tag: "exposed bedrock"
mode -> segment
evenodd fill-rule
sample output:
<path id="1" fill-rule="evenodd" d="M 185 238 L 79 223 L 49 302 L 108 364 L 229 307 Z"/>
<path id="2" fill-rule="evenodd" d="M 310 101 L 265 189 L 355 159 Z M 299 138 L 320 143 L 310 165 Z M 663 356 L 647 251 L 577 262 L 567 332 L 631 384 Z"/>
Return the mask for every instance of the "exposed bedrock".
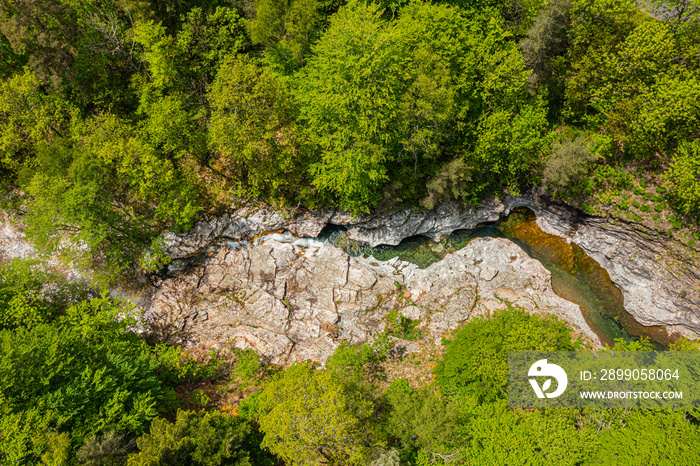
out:
<path id="1" fill-rule="evenodd" d="M 306 247 L 270 240 L 258 245 L 236 249 L 222 248 L 202 266 L 181 275 L 167 279 L 159 287 L 148 315 L 157 330 L 170 338 L 204 346 L 232 345 L 242 348 L 253 348 L 276 363 L 287 363 L 297 360 L 315 360 L 324 363 L 342 341 L 359 343 L 370 340 L 386 329 L 388 313 L 394 308 L 406 317 L 420 322 L 423 338 L 419 342 L 398 340 L 398 347 L 410 351 L 438 343 L 442 335 L 464 321 L 513 304 L 534 313 L 552 313 L 570 323 L 583 338 L 597 344 L 598 340 L 585 321 L 578 306 L 557 296 L 552 290 L 550 272 L 511 241 L 499 238 L 480 238 L 424 269 L 397 259 L 382 262 L 371 258 L 353 258 L 335 246 Z"/>
<path id="2" fill-rule="evenodd" d="M 623 293 L 625 309 L 642 325 L 658 325 L 669 326 L 668 330 L 691 336 L 700 333 L 700 271 L 696 257 L 698 253 L 687 247 L 640 225 L 624 223 L 614 219 L 589 216 L 567 205 L 539 202 L 531 198 L 512 198 L 507 201 L 507 211 L 517 207 L 527 207 L 535 212 L 538 224 L 543 231 L 563 237 L 579 246 L 608 272 L 612 282 L 616 284 Z"/>
<path id="3" fill-rule="evenodd" d="M 344 212 L 323 211 L 316 212 L 300 211 L 276 212 L 262 208 L 244 207 L 223 216 L 197 224 L 192 231 L 181 235 L 167 235 L 167 250 L 173 258 L 183 258 L 204 250 L 215 241 L 223 239 L 238 241 L 266 231 L 287 230 L 298 236 L 315 237 L 328 223 L 347 227 L 349 238 L 375 246 L 381 244 L 395 245 L 409 236 L 422 235 L 437 239 L 456 230 L 472 228 L 481 223 L 494 222 L 517 207 L 527 207 L 536 213 L 538 224 L 543 231 L 563 237 L 581 247 L 609 273 L 611 279 L 623 292 L 625 309 L 642 325 L 667 325 L 669 331 L 689 335 L 700 333 L 700 271 L 695 257 L 697 253 L 640 225 L 624 223 L 614 219 L 590 216 L 575 208 L 532 195 L 520 197 L 507 197 L 503 200 L 487 200 L 472 210 L 456 202 L 445 202 L 433 210 L 414 209 L 355 218 Z"/>

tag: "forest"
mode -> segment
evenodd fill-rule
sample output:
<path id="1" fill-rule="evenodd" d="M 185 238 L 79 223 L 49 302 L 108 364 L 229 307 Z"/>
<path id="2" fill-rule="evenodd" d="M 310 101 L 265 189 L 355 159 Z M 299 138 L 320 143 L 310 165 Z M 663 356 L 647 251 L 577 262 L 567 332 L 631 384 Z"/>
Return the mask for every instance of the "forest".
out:
<path id="1" fill-rule="evenodd" d="M 140 274 L 156 273 L 171 260 L 162 249 L 163 232 L 186 232 L 198 219 L 253 201 L 279 208 L 339 208 L 353 215 L 400 208 L 431 208 L 448 199 L 474 205 L 487 198 L 536 191 L 591 213 L 647 224 L 693 247 L 700 241 L 700 4 L 698 0 L 155 0 L 0 0 L 0 209 L 22 216 L 28 240 L 42 253 L 90 270 L 103 287 Z M 133 307 L 28 259 L 0 262 L 0 464 L 97 465 L 286 465 L 698 464 L 700 456 L 700 412 L 680 410 L 513 410 L 505 402 L 508 350 L 580 350 L 571 328 L 557 319 L 532 316 L 516 308 L 469 322 L 445 341 L 445 352 L 415 363 L 431 368 L 431 382 L 420 387 L 408 379 L 387 380 L 387 339 L 358 346 L 341 345 L 324 368 L 306 362 L 279 369 L 252 352 L 236 350 L 189 351 L 135 331 L 141 324 Z M 615 351 L 653 350 L 647 341 L 616 341 Z M 670 350 L 698 350 L 695 344 L 681 339 Z M 238 404 L 223 404 L 233 392 Z"/>

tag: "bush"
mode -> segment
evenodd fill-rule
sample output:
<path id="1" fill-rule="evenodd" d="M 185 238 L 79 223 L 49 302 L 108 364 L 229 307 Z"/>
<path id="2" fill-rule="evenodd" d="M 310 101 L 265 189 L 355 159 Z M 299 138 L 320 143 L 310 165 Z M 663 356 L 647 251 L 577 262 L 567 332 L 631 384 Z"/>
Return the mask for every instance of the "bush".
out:
<path id="1" fill-rule="evenodd" d="M 82 447 L 77 451 L 77 458 L 82 466 L 120 466 L 125 464 L 128 454 L 133 451 L 136 445 L 135 440 L 128 440 L 126 435 L 117 433 L 113 431 L 110 431 L 101 436 L 94 435 L 86 440 Z"/>
<path id="2" fill-rule="evenodd" d="M 573 186 L 580 184 L 591 169 L 595 161 L 601 158 L 601 154 L 607 146 L 606 141 L 601 138 L 585 134 L 574 135 L 565 131 L 560 140 L 554 143 L 552 147 L 552 153 L 546 162 L 544 173 L 544 184 L 555 193 L 563 193 Z"/>
<path id="3" fill-rule="evenodd" d="M 422 339 L 422 334 L 421 329 L 417 327 L 421 320 L 413 320 L 404 316 L 396 309 L 392 309 L 387 316 L 388 326 L 388 335 L 407 340 L 418 340 Z"/>
<path id="4" fill-rule="evenodd" d="M 669 221 L 674 228 L 679 229 L 683 228 L 683 222 L 675 216 L 672 215 L 668 217 L 668 219 Z"/>
<path id="5" fill-rule="evenodd" d="M 421 200 L 421 205 L 426 208 L 433 209 L 438 202 L 445 199 L 457 199 L 468 200 L 473 193 L 469 188 L 472 180 L 472 175 L 473 169 L 462 158 L 458 157 L 444 164 L 438 171 L 426 184 L 427 192 L 427 196 Z"/>
<path id="6" fill-rule="evenodd" d="M 505 397 L 507 385 L 507 351 L 526 351 L 530 350 L 543 351 L 572 350 L 572 331 L 565 323 L 550 315 L 543 317 L 536 315 L 531 315 L 520 309 L 510 309 L 496 313 L 490 318 L 477 318 L 467 324 L 457 332 L 453 341 L 446 341 L 447 351 L 435 371 L 438 383 L 443 393 L 449 395 L 465 393 L 487 401 Z"/>
<path id="7" fill-rule="evenodd" d="M 640 210 L 643 212 L 650 212 L 651 210 L 650 206 L 646 204 L 642 204 Z"/>
<path id="8" fill-rule="evenodd" d="M 700 213 L 700 141 L 696 140 L 689 143 L 685 143 L 680 145 L 671 165 L 666 173 L 667 185 L 675 208 L 682 213 L 697 217 Z"/>

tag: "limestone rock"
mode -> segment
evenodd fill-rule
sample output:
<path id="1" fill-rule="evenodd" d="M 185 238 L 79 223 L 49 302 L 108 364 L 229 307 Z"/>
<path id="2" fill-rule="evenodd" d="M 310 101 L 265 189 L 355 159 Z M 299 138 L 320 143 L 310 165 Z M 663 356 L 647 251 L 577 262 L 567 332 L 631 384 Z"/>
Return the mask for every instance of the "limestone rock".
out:
<path id="1" fill-rule="evenodd" d="M 587 338 L 595 343 L 597 339 L 583 319 L 579 307 L 553 294 L 549 273 L 540 263 L 528 257 L 518 246 L 506 239 L 481 238 L 425 269 L 396 259 L 383 262 L 372 258 L 350 257 L 340 249 L 329 245 L 307 248 L 271 240 L 250 247 L 231 250 L 224 247 L 203 266 L 182 275 L 165 280 L 158 290 L 148 315 L 152 325 L 173 340 L 204 346 L 230 345 L 241 348 L 253 348 L 271 361 L 284 364 L 299 360 L 314 360 L 323 364 L 343 340 L 355 344 L 371 340 L 387 328 L 387 316 L 393 308 L 408 318 L 419 320 L 424 337 L 423 343 L 398 341 L 403 352 L 419 351 L 422 345 L 440 341 L 440 336 L 474 316 L 505 307 L 507 300 L 531 312 L 556 314 L 576 327 Z"/>
<path id="2" fill-rule="evenodd" d="M 164 251 L 174 259 L 180 259 L 203 251 L 214 243 L 227 240 L 236 242 L 249 239 L 264 232 L 288 230 L 296 236 L 309 237 L 316 237 L 326 225 L 333 214 L 334 210 L 314 211 L 275 210 L 269 207 L 250 204 L 238 208 L 219 216 L 197 222 L 192 229 L 185 233 L 168 233 L 164 235 Z"/>

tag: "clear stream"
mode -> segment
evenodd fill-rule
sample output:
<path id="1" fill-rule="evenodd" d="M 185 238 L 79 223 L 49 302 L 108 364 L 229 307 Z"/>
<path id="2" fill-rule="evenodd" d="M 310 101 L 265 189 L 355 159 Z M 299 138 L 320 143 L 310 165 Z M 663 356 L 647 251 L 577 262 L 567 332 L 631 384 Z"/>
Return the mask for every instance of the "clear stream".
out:
<path id="1" fill-rule="evenodd" d="M 505 237 L 516 243 L 529 255 L 543 264 L 552 273 L 552 286 L 556 294 L 579 305 L 589 325 L 604 343 L 612 344 L 614 339 L 636 340 L 641 337 L 648 337 L 657 349 L 666 348 L 672 340 L 663 327 L 644 327 L 624 310 L 622 293 L 611 281 L 607 272 L 578 246 L 567 242 L 563 238 L 545 233 L 537 226 L 535 214 L 528 209 L 519 208 L 500 221 L 470 230 L 458 230 L 437 243 L 426 237 L 418 236 L 407 238 L 396 246 L 383 245 L 373 248 L 365 247 L 348 239 L 342 227 L 327 227 L 317 239 L 324 243 L 330 243 L 342 248 L 351 255 L 371 255 L 380 260 L 387 260 L 396 257 L 424 268 L 453 252 L 462 248 L 477 237 Z"/>

